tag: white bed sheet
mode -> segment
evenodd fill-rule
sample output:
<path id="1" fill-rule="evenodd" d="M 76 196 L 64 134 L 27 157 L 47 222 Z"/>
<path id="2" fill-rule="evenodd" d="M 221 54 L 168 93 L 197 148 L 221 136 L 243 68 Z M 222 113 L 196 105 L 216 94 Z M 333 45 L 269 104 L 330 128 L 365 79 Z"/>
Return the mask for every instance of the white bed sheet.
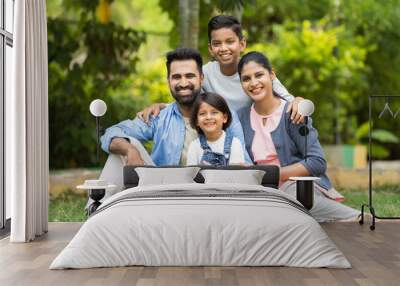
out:
<path id="1" fill-rule="evenodd" d="M 350 264 L 316 221 L 308 214 L 278 199 L 223 197 L 188 197 L 128 199 L 139 192 L 180 190 L 187 191 L 218 191 L 261 190 L 271 195 L 295 202 L 293 198 L 275 189 L 251 185 L 213 184 L 183 184 L 181 185 L 149 186 L 132 188 L 116 194 L 105 201 L 98 210 L 104 209 L 88 219 L 65 249 L 61 252 L 51 264 L 50 269 L 105 267 L 136 265 L 155 266 L 278 266 L 350 268 Z"/>

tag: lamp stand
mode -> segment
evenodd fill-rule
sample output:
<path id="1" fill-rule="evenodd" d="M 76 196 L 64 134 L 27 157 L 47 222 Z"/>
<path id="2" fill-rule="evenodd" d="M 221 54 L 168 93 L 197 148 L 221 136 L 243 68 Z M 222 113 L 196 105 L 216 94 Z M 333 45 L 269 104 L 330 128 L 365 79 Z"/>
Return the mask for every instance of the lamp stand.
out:
<path id="1" fill-rule="evenodd" d="M 308 116 L 305 116 L 304 124 L 305 134 L 305 139 L 304 156 L 306 162 L 307 160 L 307 152 L 308 136 L 309 130 L 307 126 L 308 124 Z"/>
<path id="2" fill-rule="evenodd" d="M 95 119 L 96 117 L 96 134 L 97 138 L 96 151 L 97 156 L 96 159 L 98 165 L 99 163 L 99 145 L 100 129 L 100 125 L 99 127 L 100 121 L 100 117 L 96 116 Z"/>

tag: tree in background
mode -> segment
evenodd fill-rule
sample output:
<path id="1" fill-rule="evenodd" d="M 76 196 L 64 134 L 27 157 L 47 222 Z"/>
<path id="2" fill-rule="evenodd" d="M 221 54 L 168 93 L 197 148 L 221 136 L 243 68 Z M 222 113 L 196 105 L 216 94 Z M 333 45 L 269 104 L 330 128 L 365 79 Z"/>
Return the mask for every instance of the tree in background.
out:
<path id="1" fill-rule="evenodd" d="M 350 0 L 346 1 L 336 0 L 290 0 L 280 1 L 264 0 L 242 1 L 205 0 L 200 2 L 199 24 L 200 22 L 199 48 L 203 55 L 207 58 L 207 22 L 214 15 L 222 13 L 233 14 L 235 9 L 242 8 L 242 23 L 250 48 L 258 48 L 270 55 L 282 81 L 294 95 L 313 99 L 316 103 L 318 110 L 315 115 L 323 143 L 356 143 L 356 134 L 361 125 L 368 120 L 368 94 L 399 94 L 400 86 L 400 54 L 397 49 L 400 44 L 400 0 L 377 1 L 373 0 Z M 161 0 L 160 4 L 175 23 L 181 21 L 176 1 Z M 393 126 L 392 121 L 382 122 L 382 128 L 398 134 L 400 130 L 400 125 Z M 176 46 L 179 41 L 179 35 L 171 33 L 171 46 Z M 391 145 L 391 156 L 400 157 L 400 149 Z M 383 107 L 378 104 L 374 109 L 375 114 Z M 320 45 L 321 37 L 327 37 L 322 41 L 326 46 Z"/>
<path id="2" fill-rule="evenodd" d="M 352 0 L 352 1 L 341 1 L 341 21 L 351 33 L 363 36 L 369 44 L 373 44 L 375 48 L 367 54 L 365 64 L 369 67 L 371 71 L 365 79 L 368 85 L 368 90 L 364 93 L 364 97 L 354 105 L 355 109 L 354 112 L 357 116 L 358 131 L 368 119 L 368 100 L 367 95 L 400 95 L 400 55 L 399 51 L 400 41 L 400 0 L 377 1 L 373 0 Z M 385 118 L 375 122 L 375 128 L 382 130 L 389 130 L 394 134 L 400 135 L 400 125 L 397 117 L 394 121 L 389 118 Z M 381 136 L 380 141 L 387 141 L 382 146 L 386 147 L 391 158 L 400 158 L 400 150 L 398 143 L 391 142 L 391 136 Z M 373 109 L 373 114 L 379 114 L 384 105 L 385 101 L 381 100 L 380 102 L 375 102 Z M 391 103 L 391 107 L 396 110 L 400 107 L 400 102 L 396 101 Z M 385 154 L 383 150 L 378 153 Z"/>
<path id="3" fill-rule="evenodd" d="M 130 117 L 135 108 L 135 102 L 128 100 L 122 96 L 112 98 L 111 94 L 127 88 L 127 80 L 134 73 L 137 60 L 137 51 L 145 37 L 144 33 L 126 28 L 109 21 L 109 6 L 112 1 L 80 1 L 66 0 L 59 3 L 63 12 L 56 17 L 51 17 L 52 12 L 48 12 L 48 45 L 49 67 L 49 90 L 50 168 L 89 166 L 95 164 L 96 145 L 94 120 L 88 111 L 89 103 L 96 98 L 102 99 L 108 103 L 108 113 L 103 125 L 107 126 L 116 120 Z"/>
<path id="4" fill-rule="evenodd" d="M 240 0 L 185 0 L 176 1 L 168 0 L 160 0 L 160 5 L 163 10 L 167 12 L 176 27 L 180 27 L 179 31 L 172 30 L 170 36 L 170 46 L 173 47 L 181 46 L 198 48 L 204 57 L 208 58 L 208 46 L 207 25 L 210 18 L 222 12 L 233 14 L 240 19 L 243 11 L 244 1 Z M 249 5 L 255 2 L 254 0 L 246 1 Z"/>
<path id="5" fill-rule="evenodd" d="M 95 143 L 94 120 L 87 110 L 90 100 L 101 97 L 110 106 L 102 126 L 108 126 L 126 118 L 133 118 L 138 110 L 152 102 L 167 102 L 171 100 L 166 80 L 164 52 L 182 45 L 179 27 L 186 21 L 186 28 L 196 21 L 199 29 L 197 44 L 206 62 L 208 57 L 207 23 L 211 17 L 222 12 L 241 18 L 250 49 L 257 49 L 264 52 L 270 57 L 280 79 L 294 95 L 309 98 L 316 102 L 317 108 L 314 118 L 323 143 L 335 143 L 335 128 L 339 133 L 343 143 L 353 143 L 365 140 L 365 123 L 368 118 L 368 94 L 400 94 L 400 54 L 398 48 L 400 41 L 400 0 L 351 0 L 347 1 L 329 0 L 287 0 L 283 1 L 261 0 L 213 0 L 181 1 L 198 5 L 198 22 L 190 16 L 185 18 L 179 10 L 179 0 L 138 0 L 96 1 L 52 0 L 47 2 L 48 11 L 49 55 L 50 161 L 51 167 L 93 166 L 95 162 Z M 400 149 L 393 145 L 394 141 L 385 135 L 384 142 L 391 157 L 400 158 Z M 399 134 L 400 126 L 383 120 L 377 128 Z M 196 32 L 188 32 L 193 38 L 189 41 L 196 42 Z M 377 105 L 373 112 L 378 113 L 383 106 Z M 394 105 L 396 111 L 400 106 Z"/>
<path id="6" fill-rule="evenodd" d="M 199 47 L 198 46 L 199 20 L 199 11 L 200 5 L 199 0 L 179 0 L 179 10 L 180 18 L 179 22 L 180 40 L 180 46 L 184 47 L 195 48 Z"/>

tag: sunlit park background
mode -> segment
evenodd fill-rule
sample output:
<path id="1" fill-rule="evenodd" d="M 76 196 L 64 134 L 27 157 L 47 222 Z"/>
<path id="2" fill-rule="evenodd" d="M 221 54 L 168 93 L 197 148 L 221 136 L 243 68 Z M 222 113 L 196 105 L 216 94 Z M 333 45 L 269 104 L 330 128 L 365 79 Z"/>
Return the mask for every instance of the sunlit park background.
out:
<path id="1" fill-rule="evenodd" d="M 95 121 L 87 108 L 93 99 L 100 98 L 108 104 L 108 110 L 101 122 L 103 128 L 128 118 L 134 118 L 137 111 L 154 102 L 172 101 L 166 81 L 165 52 L 180 46 L 195 47 L 201 51 L 205 63 L 210 60 L 207 49 L 207 22 L 212 16 L 222 13 L 234 15 L 241 20 L 248 45 L 247 51 L 256 50 L 264 52 L 270 59 L 280 80 L 293 95 L 311 99 L 317 107 L 313 119 L 329 161 L 329 173 L 335 186 L 345 193 L 347 204 L 357 208 L 367 200 L 368 174 L 366 145 L 368 141 L 368 95 L 383 95 L 382 100 L 377 100 L 372 108 L 373 114 L 379 114 L 386 103 L 384 95 L 400 95 L 400 0 L 285 0 L 281 1 L 259 0 L 82 0 L 47 0 L 48 28 L 51 197 L 50 210 L 50 221 L 85 220 L 84 210 L 85 194 L 76 193 L 75 186 L 87 178 L 96 177 L 107 156 L 101 153 L 100 163 L 96 161 L 96 144 Z M 396 178 L 400 178 L 400 113 L 397 118 L 385 117 L 374 121 L 372 158 L 379 164 L 375 193 L 380 215 L 400 215 L 400 192 Z M 389 106 L 396 112 L 400 107 L 400 100 L 392 100 Z"/>

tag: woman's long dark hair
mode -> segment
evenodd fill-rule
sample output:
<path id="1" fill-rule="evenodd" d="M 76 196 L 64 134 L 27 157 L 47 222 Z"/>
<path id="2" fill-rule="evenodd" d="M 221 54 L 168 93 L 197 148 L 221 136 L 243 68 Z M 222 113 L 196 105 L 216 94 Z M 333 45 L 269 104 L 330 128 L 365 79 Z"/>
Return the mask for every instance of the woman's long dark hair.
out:
<path id="1" fill-rule="evenodd" d="M 244 65 L 250 62 L 254 62 L 261 65 L 262 66 L 270 72 L 272 72 L 272 66 L 268 58 L 263 54 L 259 52 L 255 51 L 251 51 L 242 56 L 238 64 L 238 72 L 240 77 L 241 77 L 241 73 Z"/>
<path id="2" fill-rule="evenodd" d="M 242 56 L 238 64 L 238 71 L 240 79 L 241 77 L 241 73 L 244 66 L 244 65 L 249 63 L 250 62 L 254 62 L 260 65 L 266 69 L 271 73 L 273 70 L 272 71 L 272 66 L 268 58 L 263 54 L 259 52 L 255 51 L 251 51 Z M 281 98 L 285 100 L 287 100 L 278 94 L 273 90 L 272 91 L 274 96 Z"/>

